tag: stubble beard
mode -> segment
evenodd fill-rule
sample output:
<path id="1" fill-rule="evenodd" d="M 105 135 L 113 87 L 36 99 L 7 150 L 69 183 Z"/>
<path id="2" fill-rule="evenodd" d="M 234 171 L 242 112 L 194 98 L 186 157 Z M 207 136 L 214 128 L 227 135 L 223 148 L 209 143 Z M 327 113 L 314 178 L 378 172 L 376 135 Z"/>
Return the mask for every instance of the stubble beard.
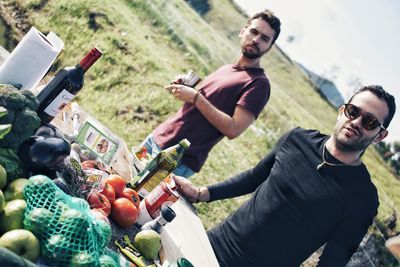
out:
<path id="1" fill-rule="evenodd" d="M 344 152 L 360 152 L 365 150 L 373 141 L 375 137 L 373 138 L 369 138 L 365 136 L 357 136 L 357 138 L 353 140 L 348 139 L 342 131 L 344 130 L 344 126 L 340 127 L 335 127 L 333 136 L 338 149 Z"/>
<path id="2" fill-rule="evenodd" d="M 258 53 L 252 53 L 247 51 L 243 51 L 242 54 L 247 58 L 252 59 L 256 59 L 262 57 L 260 56 L 263 56 Z"/>
<path id="3" fill-rule="evenodd" d="M 252 46 L 256 51 L 257 52 L 253 52 L 247 49 L 247 46 L 245 46 L 242 50 L 242 54 L 246 57 L 250 59 L 257 59 L 263 56 L 267 51 L 263 52 L 262 52 L 258 49 L 259 48 L 251 45 L 247 45 L 250 46 Z"/>

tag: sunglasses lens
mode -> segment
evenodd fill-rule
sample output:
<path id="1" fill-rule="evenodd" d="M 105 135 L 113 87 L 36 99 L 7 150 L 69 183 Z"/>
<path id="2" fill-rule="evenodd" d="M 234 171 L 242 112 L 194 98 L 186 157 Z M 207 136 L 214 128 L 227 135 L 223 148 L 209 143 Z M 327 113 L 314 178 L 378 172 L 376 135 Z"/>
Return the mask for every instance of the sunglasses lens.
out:
<path id="1" fill-rule="evenodd" d="M 355 119 L 359 116 L 361 112 L 359 108 L 353 105 L 349 104 L 348 103 L 345 107 L 345 115 L 350 119 Z"/>
<path id="2" fill-rule="evenodd" d="M 364 117 L 362 121 L 362 126 L 367 130 L 372 130 L 380 126 L 380 124 L 377 119 L 371 116 L 368 115 Z"/>

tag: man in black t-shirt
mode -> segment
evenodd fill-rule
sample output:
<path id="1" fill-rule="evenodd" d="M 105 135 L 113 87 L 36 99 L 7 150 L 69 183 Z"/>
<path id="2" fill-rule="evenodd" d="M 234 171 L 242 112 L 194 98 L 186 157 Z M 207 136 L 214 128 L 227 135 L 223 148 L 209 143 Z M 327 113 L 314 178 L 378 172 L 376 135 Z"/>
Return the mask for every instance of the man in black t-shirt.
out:
<path id="1" fill-rule="evenodd" d="M 372 143 L 379 142 L 388 135 L 387 128 L 395 112 L 395 98 L 379 86 L 365 86 L 353 95 L 348 102 L 340 108 L 333 134 L 329 137 L 315 130 L 294 129 L 281 137 L 274 149 L 253 168 L 220 183 L 206 187 L 197 188 L 189 180 L 179 177 L 174 177 L 182 193 L 192 202 L 208 202 L 253 193 L 252 197 L 221 223 L 210 230 L 208 236 L 220 266 L 256 266 L 289 267 L 298 266 L 320 247 L 326 244 L 317 266 L 344 266 L 356 250 L 376 214 L 379 205 L 377 191 L 371 180 L 367 169 L 360 159 L 363 152 Z"/>

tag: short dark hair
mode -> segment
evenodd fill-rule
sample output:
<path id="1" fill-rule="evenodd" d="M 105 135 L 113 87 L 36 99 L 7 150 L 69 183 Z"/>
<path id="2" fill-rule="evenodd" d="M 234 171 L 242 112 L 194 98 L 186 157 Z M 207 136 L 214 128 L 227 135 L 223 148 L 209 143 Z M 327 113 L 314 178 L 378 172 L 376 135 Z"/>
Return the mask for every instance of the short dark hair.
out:
<path id="1" fill-rule="evenodd" d="M 256 19 L 260 18 L 267 22 L 270 26 L 275 32 L 274 37 L 272 41 L 271 45 L 273 45 L 277 39 L 280 33 L 281 29 L 280 30 L 281 23 L 278 17 L 275 16 L 273 12 L 267 9 L 264 10 L 264 11 L 257 13 L 250 18 L 249 18 L 248 22 L 248 26 L 254 19 Z"/>
<path id="2" fill-rule="evenodd" d="M 364 86 L 355 92 L 349 100 L 348 103 L 350 103 L 354 97 L 356 95 L 362 92 L 367 91 L 371 92 L 372 93 L 379 98 L 385 101 L 388 107 L 389 112 L 385 119 L 383 123 L 383 127 L 387 128 L 389 125 L 395 113 L 396 109 L 395 99 L 393 95 L 392 95 L 382 88 L 382 86 L 376 85 L 370 85 L 368 86 Z"/>

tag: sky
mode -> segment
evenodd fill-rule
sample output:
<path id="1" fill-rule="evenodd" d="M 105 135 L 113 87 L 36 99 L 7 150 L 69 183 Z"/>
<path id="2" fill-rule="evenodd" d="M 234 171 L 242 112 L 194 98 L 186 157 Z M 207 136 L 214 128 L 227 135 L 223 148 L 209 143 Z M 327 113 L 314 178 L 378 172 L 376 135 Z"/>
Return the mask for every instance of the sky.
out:
<path id="1" fill-rule="evenodd" d="M 387 141 L 400 141 L 400 36 L 399 32 L 400 20 L 400 0 L 305 0 L 301 1 L 291 0 L 233 0 L 250 15 L 267 8 L 273 11 L 281 20 L 281 35 L 276 43 L 292 58 L 316 73 L 334 81 L 346 102 L 358 84 L 368 85 L 373 84 L 378 84 L 396 97 L 398 110 L 388 129 L 389 133 Z"/>

